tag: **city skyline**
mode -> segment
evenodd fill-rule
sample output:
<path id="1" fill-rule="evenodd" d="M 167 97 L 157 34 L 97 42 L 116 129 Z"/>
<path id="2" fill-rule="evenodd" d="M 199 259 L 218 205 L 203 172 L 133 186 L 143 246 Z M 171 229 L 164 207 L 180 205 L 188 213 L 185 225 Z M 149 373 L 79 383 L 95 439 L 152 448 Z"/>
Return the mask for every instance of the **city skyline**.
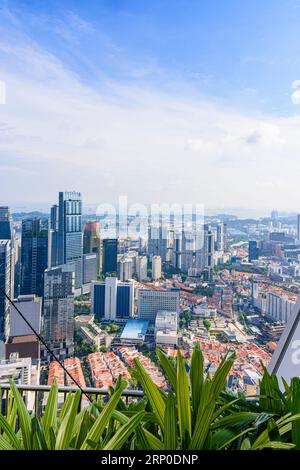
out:
<path id="1" fill-rule="evenodd" d="M 225 5 L 177 1 L 175 8 L 172 2 L 145 2 L 119 1 L 81 2 L 68 0 L 64 2 L 0 2 L 0 23 L 2 34 L 0 45 L 0 81 L 5 84 L 6 102 L 0 105 L 1 141 L 0 147 L 1 203 L 28 207 L 35 204 L 42 207 L 60 191 L 77 187 L 85 196 L 85 203 L 110 202 L 121 194 L 127 194 L 132 201 L 142 203 L 197 202 L 209 207 L 240 207 L 244 210 L 250 207 L 261 213 L 269 213 L 273 208 L 298 212 L 297 197 L 299 101 L 298 51 L 295 31 L 300 13 L 300 3 L 295 0 L 286 2 L 268 1 L 261 5 L 255 0 L 248 7 L 236 0 L 232 0 Z"/>
<path id="2" fill-rule="evenodd" d="M 298 131 L 300 124 L 300 63 L 299 50 L 300 0 L 151 0 L 0 0 L 0 450 L 93 450 L 103 464 L 194 464 L 201 459 L 198 451 L 269 450 L 300 450 L 300 326 L 300 229 Z"/>

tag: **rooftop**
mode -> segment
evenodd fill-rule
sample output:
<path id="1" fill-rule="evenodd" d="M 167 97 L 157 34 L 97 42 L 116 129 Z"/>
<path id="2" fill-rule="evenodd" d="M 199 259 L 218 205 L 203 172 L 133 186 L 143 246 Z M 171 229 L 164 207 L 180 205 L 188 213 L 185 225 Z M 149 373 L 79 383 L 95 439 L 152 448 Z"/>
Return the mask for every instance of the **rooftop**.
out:
<path id="1" fill-rule="evenodd" d="M 148 321 L 140 319 L 129 319 L 126 324 L 124 329 L 121 335 L 121 339 L 131 339 L 136 340 L 140 339 L 144 340 L 148 327 Z"/>

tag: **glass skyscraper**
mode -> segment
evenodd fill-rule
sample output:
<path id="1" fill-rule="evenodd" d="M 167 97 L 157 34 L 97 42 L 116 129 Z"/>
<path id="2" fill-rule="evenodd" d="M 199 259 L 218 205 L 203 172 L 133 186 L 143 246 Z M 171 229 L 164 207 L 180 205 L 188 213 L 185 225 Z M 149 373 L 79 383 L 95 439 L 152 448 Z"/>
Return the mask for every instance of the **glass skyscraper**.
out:
<path id="1" fill-rule="evenodd" d="M 10 210 L 7 206 L 1 206 L 0 209 L 0 285 L 5 292 L 12 298 L 14 297 L 14 235 L 11 215 Z M 9 304 L 2 294 L 0 294 L 0 339 L 4 338 L 6 327 L 6 322 L 9 310 Z"/>
<path id="2" fill-rule="evenodd" d="M 98 258 L 98 265 L 97 274 L 100 274 L 102 269 L 102 246 L 100 234 L 100 223 L 97 221 L 90 221 L 85 224 L 83 236 L 83 254 L 89 254 L 96 253 Z"/>
<path id="3" fill-rule="evenodd" d="M 82 224 L 82 206 L 81 193 L 73 191 L 71 192 L 59 192 L 59 205 L 51 208 L 50 230 L 51 236 L 51 265 L 56 266 L 68 263 L 73 263 L 75 268 L 75 287 L 81 287 L 82 283 L 82 261 L 83 247 Z"/>
<path id="4" fill-rule="evenodd" d="M 43 296 L 44 284 L 44 272 L 47 267 L 48 257 L 48 223 L 38 218 L 34 219 L 26 219 L 22 221 L 22 232 L 21 255 L 21 295 L 34 294 L 40 297 Z"/>
<path id="5" fill-rule="evenodd" d="M 14 295 L 13 288 L 13 260 L 11 244 L 11 240 L 0 240 L 0 286 L 11 299 Z M 3 340 L 6 332 L 7 323 L 6 322 L 8 316 L 9 310 L 9 303 L 2 293 L 0 295 L 0 340 Z"/>
<path id="6" fill-rule="evenodd" d="M 12 219 L 9 207 L 5 206 L 1 206 L 0 209 L 0 240 L 11 240 L 13 236 Z"/>
<path id="7" fill-rule="evenodd" d="M 104 239 L 103 242 L 103 254 L 102 267 L 102 271 L 104 275 L 110 273 L 117 273 L 117 266 L 118 244 L 118 240 L 116 239 Z"/>

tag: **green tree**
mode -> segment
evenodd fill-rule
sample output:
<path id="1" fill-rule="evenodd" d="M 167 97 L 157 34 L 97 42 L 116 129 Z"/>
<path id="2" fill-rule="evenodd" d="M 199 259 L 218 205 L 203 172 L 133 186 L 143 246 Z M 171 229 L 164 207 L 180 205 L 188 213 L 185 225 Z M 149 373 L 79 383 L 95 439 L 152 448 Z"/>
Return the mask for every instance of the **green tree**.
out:
<path id="1" fill-rule="evenodd" d="M 186 308 L 183 312 L 183 316 L 186 323 L 187 326 L 188 324 L 191 320 L 191 314 L 189 310 L 187 309 Z"/>

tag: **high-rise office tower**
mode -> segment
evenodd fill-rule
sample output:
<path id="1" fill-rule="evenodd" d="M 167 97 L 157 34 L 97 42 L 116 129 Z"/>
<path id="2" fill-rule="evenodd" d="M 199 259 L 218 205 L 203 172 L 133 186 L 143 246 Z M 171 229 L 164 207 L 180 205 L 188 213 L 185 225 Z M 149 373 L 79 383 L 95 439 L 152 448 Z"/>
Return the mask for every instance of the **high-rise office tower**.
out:
<path id="1" fill-rule="evenodd" d="M 100 320 L 114 321 L 115 320 L 127 319 L 133 315 L 134 297 L 134 286 L 132 282 L 121 282 L 115 277 L 107 277 L 105 282 L 93 282 L 91 290 L 92 308 L 93 314 Z"/>
<path id="2" fill-rule="evenodd" d="M 20 295 L 21 289 L 21 249 L 20 240 L 16 238 L 14 240 L 14 297 L 18 297 Z"/>
<path id="3" fill-rule="evenodd" d="M 181 270 L 182 262 L 182 233 L 180 232 L 175 232 L 174 234 L 174 238 L 172 256 L 172 265 L 177 269 Z"/>
<path id="4" fill-rule="evenodd" d="M 260 259 L 259 258 L 259 249 L 257 241 L 253 240 L 250 240 L 248 244 L 248 254 L 249 262 L 251 262 L 254 260 Z"/>
<path id="5" fill-rule="evenodd" d="M 167 233 L 167 244 L 166 259 L 166 263 L 170 264 L 172 263 L 173 255 L 174 243 L 175 233 L 173 229 L 169 229 Z"/>
<path id="6" fill-rule="evenodd" d="M 162 261 L 160 256 L 153 256 L 152 261 L 152 278 L 153 280 L 157 280 L 161 278 L 162 272 Z"/>
<path id="7" fill-rule="evenodd" d="M 162 220 L 159 229 L 159 237 L 158 254 L 161 258 L 164 263 L 167 261 L 168 247 L 170 242 L 169 235 L 169 231 L 167 225 L 162 225 Z"/>
<path id="8" fill-rule="evenodd" d="M 0 206 L 0 240 L 12 240 L 13 236 L 13 230 L 11 213 L 9 207 L 5 206 Z"/>
<path id="9" fill-rule="evenodd" d="M 58 258 L 58 205 L 53 205 L 51 208 L 49 228 L 48 243 L 49 241 L 48 258 L 48 268 L 59 265 Z"/>
<path id="10" fill-rule="evenodd" d="M 151 222 L 150 220 L 148 223 L 148 240 L 147 244 L 148 248 L 148 255 L 151 262 L 153 256 L 159 255 L 160 252 L 159 245 L 160 232 L 159 225 Z"/>
<path id="11" fill-rule="evenodd" d="M 83 284 L 88 284 L 92 281 L 96 281 L 98 277 L 98 257 L 97 253 L 93 253 L 89 254 L 84 254 L 83 257 Z"/>
<path id="12" fill-rule="evenodd" d="M 214 267 L 214 236 L 213 232 L 209 226 L 205 226 L 204 235 L 204 250 L 205 256 L 204 261 L 205 265 L 204 267 L 210 269 Z"/>
<path id="13" fill-rule="evenodd" d="M 44 332 L 45 338 L 55 353 L 64 358 L 73 354 L 74 316 L 74 297 L 75 279 L 74 264 L 70 263 L 48 269 L 45 271 L 44 284 Z M 43 359 L 47 359 L 47 354 L 44 350 L 45 355 Z"/>
<path id="14" fill-rule="evenodd" d="M 71 192 L 59 192 L 59 205 L 52 207 L 51 211 L 50 226 L 51 248 L 51 265 L 56 266 L 68 263 L 73 263 L 75 268 L 75 288 L 81 287 L 82 283 L 82 261 L 83 247 L 82 224 L 82 204 L 81 193 L 73 191 Z"/>
<path id="15" fill-rule="evenodd" d="M 187 273 L 190 268 L 194 267 L 195 259 L 195 249 L 196 247 L 195 234 L 191 231 L 184 230 L 182 233 L 182 241 L 181 264 L 181 269 Z"/>
<path id="16" fill-rule="evenodd" d="M 117 273 L 117 266 L 118 244 L 118 239 L 104 239 L 103 242 L 103 248 L 102 269 L 102 273 L 105 275 L 111 273 Z"/>
<path id="17" fill-rule="evenodd" d="M 83 239 L 83 253 L 86 254 L 96 253 L 98 258 L 98 274 L 101 274 L 102 268 L 102 246 L 100 232 L 100 223 L 97 221 L 90 221 L 85 224 L 84 228 Z"/>
<path id="18" fill-rule="evenodd" d="M 0 286 L 9 297 L 13 298 L 14 294 L 13 283 L 13 253 L 11 245 L 11 240 L 0 240 Z M 9 303 L 2 293 L 0 293 L 0 340 L 3 340 L 7 332 L 8 325 Z"/>
<path id="19" fill-rule="evenodd" d="M 174 230 L 170 228 L 170 222 L 165 215 L 160 214 L 157 220 L 152 221 L 149 217 L 148 226 L 148 252 L 149 260 L 151 261 L 153 256 L 160 256 L 163 263 L 167 262 L 170 263 L 172 258 L 173 243 L 174 237 Z"/>
<path id="20" fill-rule="evenodd" d="M 48 265 L 48 223 L 37 218 L 35 219 L 26 219 L 22 221 L 21 261 L 21 295 L 34 294 L 42 298 L 44 287 L 44 272 Z"/>
<path id="21" fill-rule="evenodd" d="M 205 224 L 197 233 L 195 245 L 195 261 L 194 265 L 196 274 L 201 274 L 203 270 L 207 270 L 210 272 L 214 265 L 214 233 L 209 225 Z"/>
<path id="22" fill-rule="evenodd" d="M 297 217 L 297 240 L 300 241 L 300 214 L 298 214 Z"/>
<path id="23" fill-rule="evenodd" d="M 217 227 L 217 228 L 216 247 L 217 251 L 223 252 L 225 248 L 225 230 L 224 223 L 219 223 Z"/>
<path id="24" fill-rule="evenodd" d="M 16 255 L 15 251 L 17 250 L 15 235 L 13 227 L 12 218 L 11 213 L 9 207 L 5 206 L 0 206 L 0 240 L 10 240 L 10 248 L 11 252 L 10 257 L 11 261 L 11 265 L 10 269 L 11 277 L 10 283 L 11 287 L 11 293 L 14 297 L 14 284 L 15 262 Z"/>
<path id="25" fill-rule="evenodd" d="M 147 265 L 148 259 L 147 261 L 147 256 L 138 256 L 136 260 L 136 269 L 137 277 L 139 281 L 142 281 L 147 279 Z"/>

